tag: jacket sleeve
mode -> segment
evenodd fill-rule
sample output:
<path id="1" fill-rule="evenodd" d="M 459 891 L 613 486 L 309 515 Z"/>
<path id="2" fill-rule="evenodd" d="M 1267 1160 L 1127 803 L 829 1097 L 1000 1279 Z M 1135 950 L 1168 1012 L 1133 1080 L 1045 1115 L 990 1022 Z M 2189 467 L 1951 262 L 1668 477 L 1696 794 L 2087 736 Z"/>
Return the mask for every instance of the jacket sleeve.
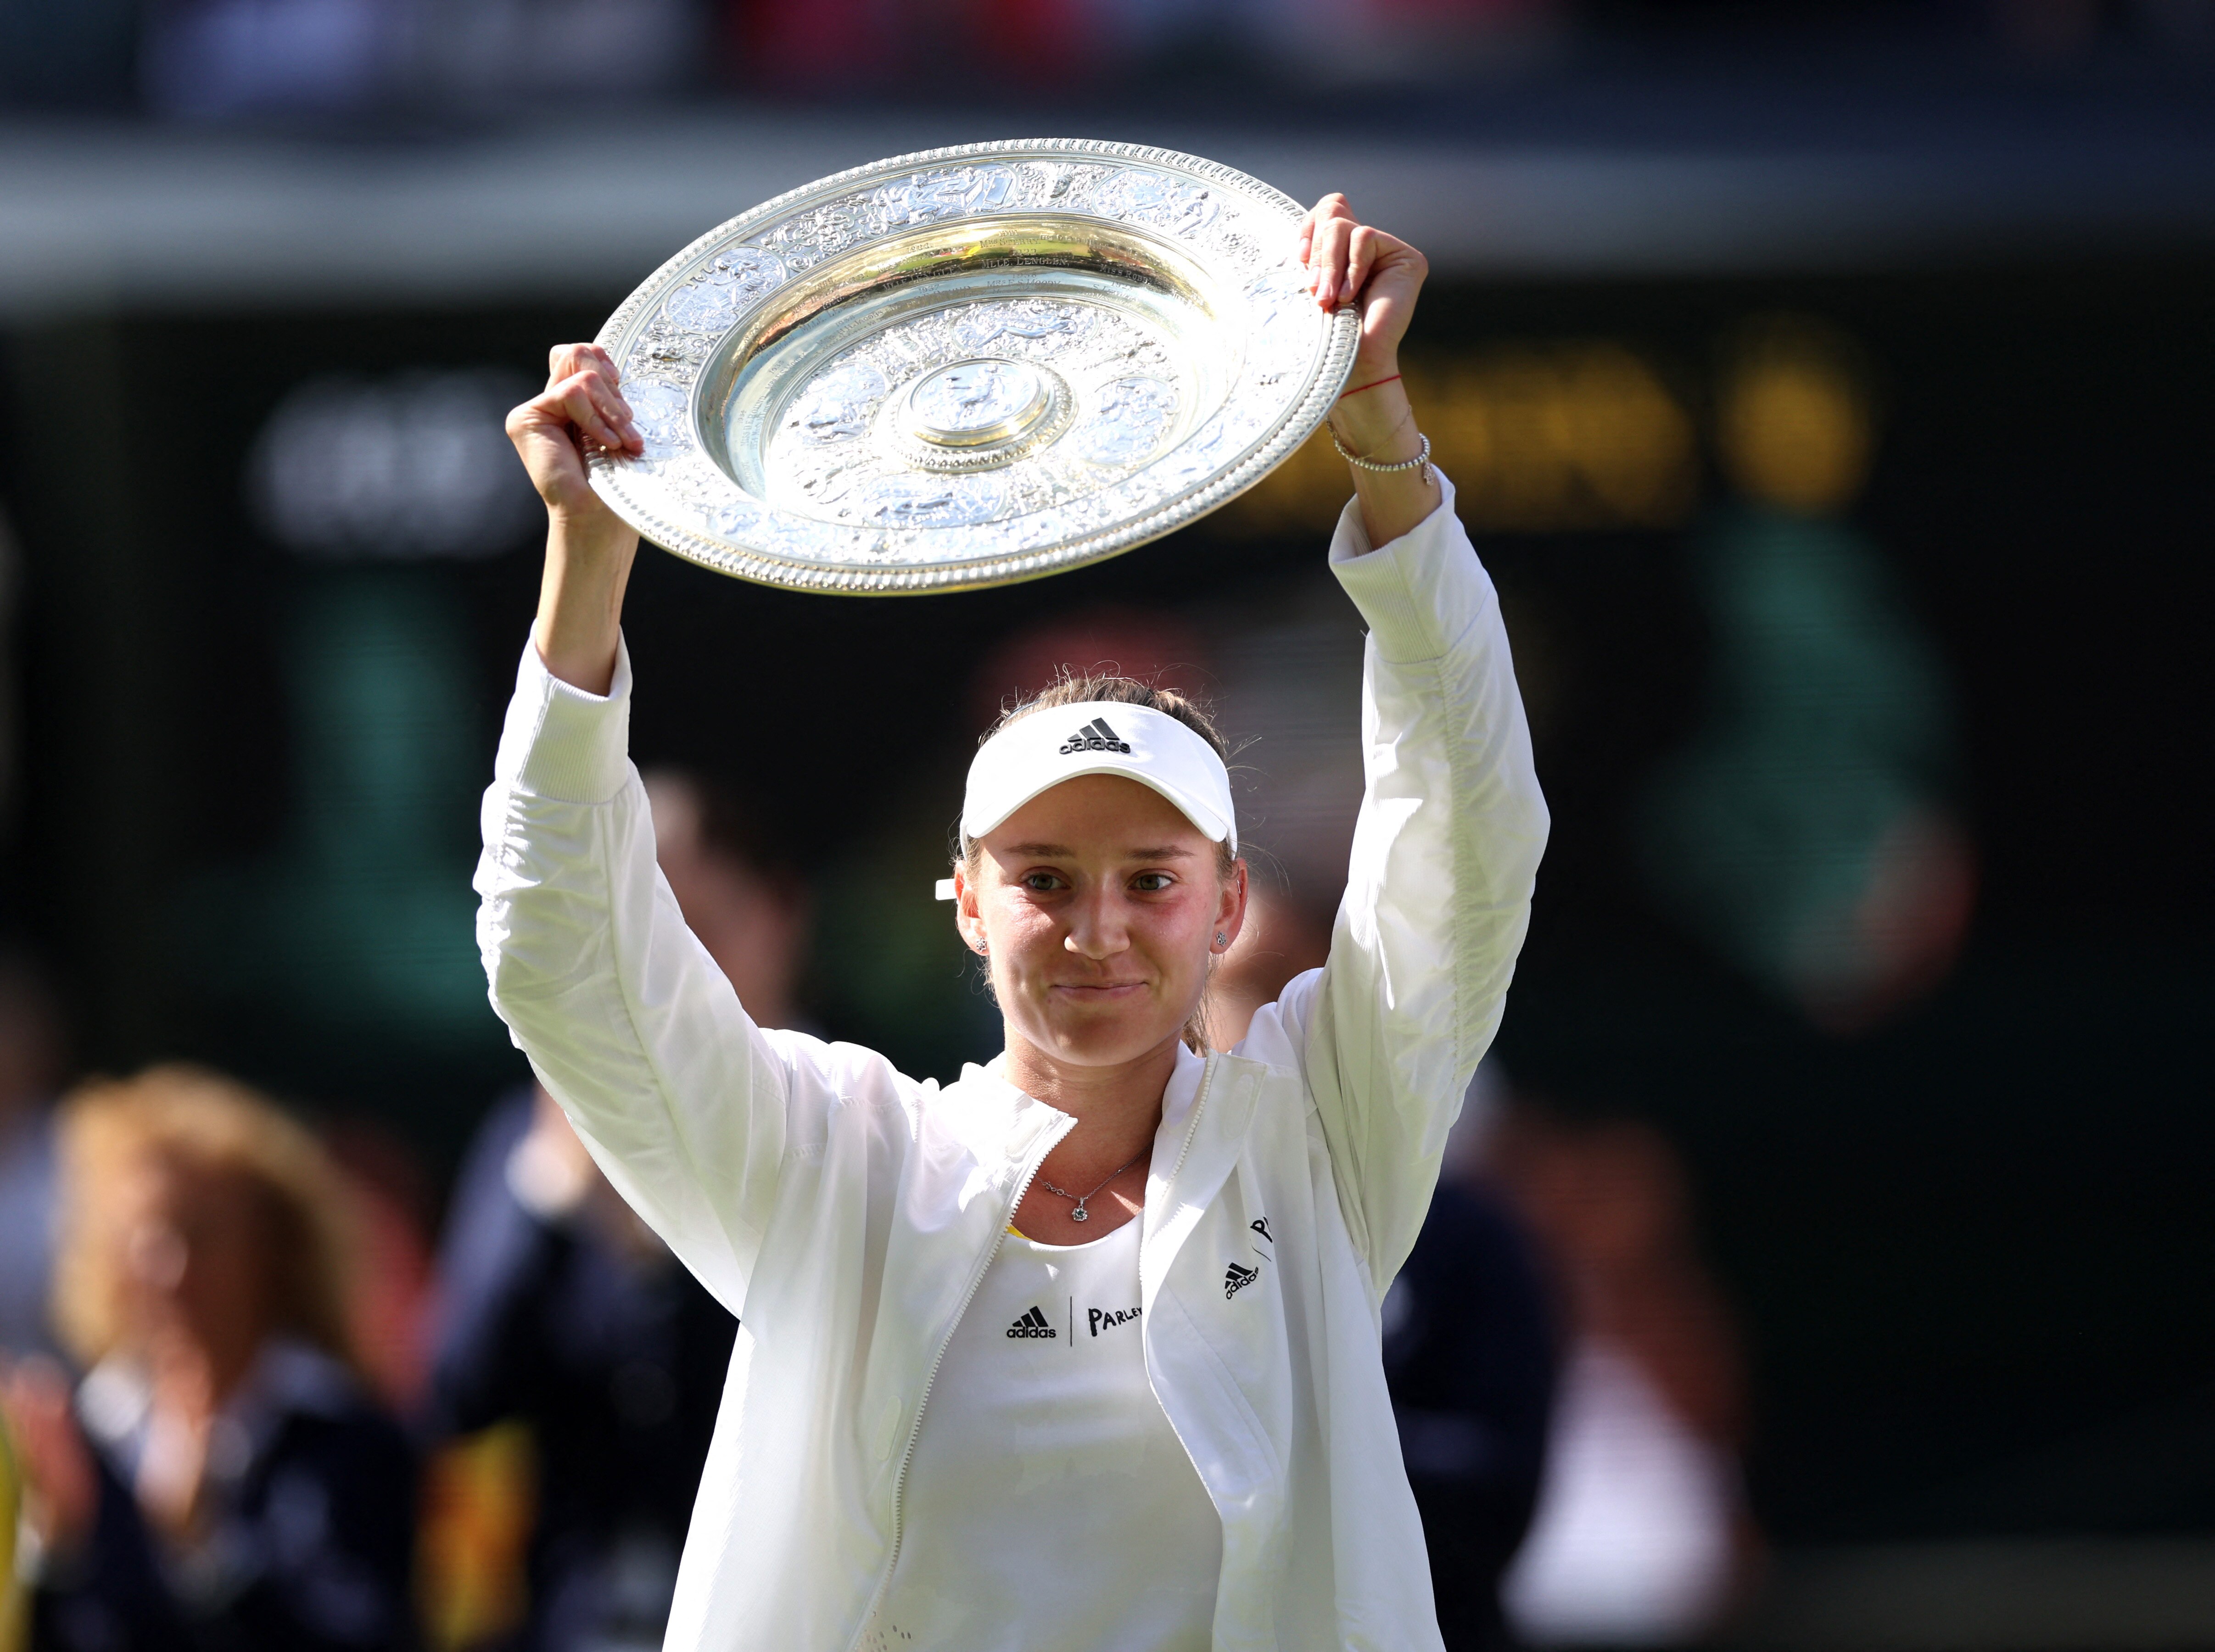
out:
<path id="1" fill-rule="evenodd" d="M 1365 783 L 1345 890 L 1325 969 L 1295 983 L 1279 1008 L 1304 1060 L 1346 1219 L 1381 1299 L 1416 1240 L 1435 1183 L 1446 1137 L 1474 1069 L 1495 1034 L 1527 920 L 1548 823 L 1496 593 L 1455 512 L 1452 484 L 1444 481 L 1441 507 L 1402 538 L 1371 550 L 1353 502 L 1346 507 L 1330 553 L 1333 569 L 1367 622 L 1361 714 Z"/>
<path id="2" fill-rule="evenodd" d="M 727 1307 L 737 1313 L 772 1202 L 786 1142 L 793 1068 L 813 1041 L 756 1028 L 719 969 L 689 929 L 657 865 L 651 817 L 641 783 L 626 753 L 631 668 L 623 652 L 608 696 L 592 696 L 554 678 L 527 646 L 483 807 L 478 936 L 494 1006 L 615 1187 Z"/>

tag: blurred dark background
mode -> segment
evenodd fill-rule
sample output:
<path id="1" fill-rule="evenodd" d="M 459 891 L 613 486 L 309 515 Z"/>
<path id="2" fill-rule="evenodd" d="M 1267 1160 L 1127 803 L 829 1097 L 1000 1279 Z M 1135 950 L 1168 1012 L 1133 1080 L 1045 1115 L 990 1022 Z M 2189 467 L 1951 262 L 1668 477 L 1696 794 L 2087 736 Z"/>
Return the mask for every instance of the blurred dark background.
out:
<path id="1" fill-rule="evenodd" d="M 2215 1246 L 2206 620 L 2215 539 L 2215 6 L 2206 0 L 1674 5 L 1407 0 L 1157 4 L 641 0 L 0 0 L 0 536 L 7 605 L 0 930 L 52 977 L 84 1072 L 182 1055 L 232 1070 L 316 1117 L 370 1121 L 444 1184 L 492 1099 L 527 1076 L 485 1004 L 471 928 L 476 804 L 536 591 L 537 525 L 498 417 L 674 246 L 781 188 L 887 154 L 1029 130 L 1163 144 L 1225 160 L 1306 199 L 1332 187 L 1434 259 L 1408 358 L 1417 402 L 1506 603 L 1555 828 L 1497 1060 L 1505 1082 L 1568 1120 L 1636 1122 L 1673 1152 L 1746 1369 L 1746 1502 L 1768 1589 L 1737 1633 L 1802 1645 L 2215 1645 Z M 1327 913 L 1345 822 L 1300 788 L 1349 773 L 1351 691 L 1309 713 L 1300 694 L 1359 670 L 1355 618 L 1319 571 L 1343 482 L 1312 450 L 1245 501 L 1164 541 L 1052 581 L 952 597 L 844 601 L 752 588 L 648 551 L 629 607 L 640 761 L 682 766 L 739 797 L 813 891 L 807 1019 L 939 1076 L 997 1048 L 997 1024 L 931 895 L 974 731 L 1046 652 L 1185 673 L 1222 701 L 1275 888 Z"/>

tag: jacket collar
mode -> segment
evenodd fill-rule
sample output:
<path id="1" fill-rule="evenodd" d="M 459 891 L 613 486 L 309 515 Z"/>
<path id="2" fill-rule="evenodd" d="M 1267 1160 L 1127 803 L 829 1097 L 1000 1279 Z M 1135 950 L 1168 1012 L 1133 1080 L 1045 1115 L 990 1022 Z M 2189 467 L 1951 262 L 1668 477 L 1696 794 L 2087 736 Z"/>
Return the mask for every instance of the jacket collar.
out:
<path id="1" fill-rule="evenodd" d="M 1050 1136 L 1058 1136 L 1074 1126 L 1075 1118 L 1027 1094 L 1005 1080 L 1003 1055 L 984 1065 L 965 1064 L 959 1081 L 942 1090 L 936 1116 L 941 1127 L 980 1165 L 989 1167 L 995 1179 L 1015 1180 L 1026 1163 L 1045 1156 Z"/>
<path id="2" fill-rule="evenodd" d="M 1181 1047 L 1163 1096 L 1163 1111 L 1148 1179 L 1144 1233 L 1147 1276 L 1157 1277 L 1228 1177 L 1243 1149 L 1267 1068 L 1262 1062 L 1218 1053 L 1204 1058 Z M 1018 1089 L 1003 1078 L 1003 1056 L 986 1064 L 965 1064 L 960 1081 L 942 1090 L 936 1114 L 941 1126 L 979 1163 L 1011 1179 L 1076 1123 L 1073 1118 Z M 1159 1249 L 1159 1267 L 1150 1253 Z"/>

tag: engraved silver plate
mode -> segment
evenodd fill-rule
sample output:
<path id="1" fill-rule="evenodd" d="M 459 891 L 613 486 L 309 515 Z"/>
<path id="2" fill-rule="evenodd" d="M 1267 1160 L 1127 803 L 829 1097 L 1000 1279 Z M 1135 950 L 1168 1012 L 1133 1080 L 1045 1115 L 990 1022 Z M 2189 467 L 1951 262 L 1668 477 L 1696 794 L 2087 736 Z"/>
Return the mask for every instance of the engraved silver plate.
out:
<path id="1" fill-rule="evenodd" d="M 674 553 L 736 577 L 789 587 L 862 595 L 957 590 L 1031 578 L 1104 559 L 1186 525 L 1258 481 L 1315 430 L 1344 383 L 1358 341 L 1355 314 L 1318 309 L 1292 252 L 1302 208 L 1284 194 L 1230 168 L 1178 153 L 1126 144 L 1057 139 L 970 145 L 902 156 L 826 178 L 739 215 L 684 249 L 629 297 L 601 330 L 646 444 L 642 456 L 594 456 L 592 485 L 622 517 Z"/>

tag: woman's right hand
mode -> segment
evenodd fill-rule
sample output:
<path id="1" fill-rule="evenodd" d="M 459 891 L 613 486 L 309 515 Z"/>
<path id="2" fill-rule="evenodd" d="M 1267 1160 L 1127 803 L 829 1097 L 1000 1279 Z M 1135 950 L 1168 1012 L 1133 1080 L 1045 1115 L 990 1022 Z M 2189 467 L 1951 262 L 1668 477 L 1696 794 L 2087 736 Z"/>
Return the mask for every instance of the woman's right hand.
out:
<path id="1" fill-rule="evenodd" d="M 534 639 L 542 659 L 553 676 L 593 694 L 609 693 L 616 663 L 623 598 L 638 536 L 591 487 L 586 460 L 595 450 L 625 455 L 643 452 L 643 444 L 618 389 L 619 375 L 611 357 L 597 345 L 568 343 L 549 352 L 549 378 L 544 391 L 510 412 L 506 428 L 549 511 L 547 556 Z"/>
<path id="2" fill-rule="evenodd" d="M 599 346 L 567 343 L 549 351 L 549 376 L 543 392 L 511 410 L 505 426 L 550 514 L 579 521 L 612 514 L 590 487 L 586 459 L 594 449 L 620 453 L 641 453 L 643 444 L 619 388 L 620 376 L 611 358 Z"/>

